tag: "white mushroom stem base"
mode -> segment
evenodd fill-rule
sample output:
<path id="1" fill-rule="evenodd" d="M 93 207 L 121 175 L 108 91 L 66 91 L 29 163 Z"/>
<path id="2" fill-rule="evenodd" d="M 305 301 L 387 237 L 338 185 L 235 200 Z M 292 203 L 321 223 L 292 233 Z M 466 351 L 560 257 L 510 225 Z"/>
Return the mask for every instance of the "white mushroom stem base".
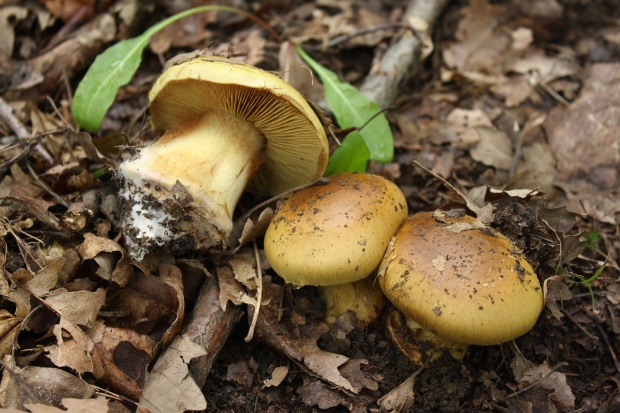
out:
<path id="1" fill-rule="evenodd" d="M 211 247 L 224 245 L 232 228 L 232 216 L 236 205 L 247 184 L 264 160 L 265 140 L 261 132 L 252 124 L 227 113 L 218 111 L 210 113 L 192 124 L 168 131 L 163 137 L 150 146 L 143 148 L 136 157 L 121 164 L 118 172 L 124 183 L 120 195 L 122 203 L 122 226 L 131 255 L 136 259 L 142 259 L 146 253 L 162 246 L 174 252 L 195 249 L 203 250 Z"/>
<path id="2" fill-rule="evenodd" d="M 325 314 L 324 321 L 329 325 L 333 324 L 338 317 L 349 311 L 353 311 L 358 321 L 366 325 L 378 318 L 385 304 L 385 298 L 379 286 L 375 282 L 375 275 L 371 275 L 361 280 L 343 284 L 317 287 L 322 301 L 325 305 Z"/>

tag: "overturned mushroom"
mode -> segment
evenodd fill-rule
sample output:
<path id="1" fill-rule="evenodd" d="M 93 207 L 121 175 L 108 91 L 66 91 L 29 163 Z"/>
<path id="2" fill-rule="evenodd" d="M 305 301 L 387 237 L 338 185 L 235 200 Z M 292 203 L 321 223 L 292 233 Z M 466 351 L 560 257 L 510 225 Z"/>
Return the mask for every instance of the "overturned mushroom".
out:
<path id="1" fill-rule="evenodd" d="M 277 76 L 248 65 L 231 63 L 223 59 L 200 57 L 172 66 L 156 81 L 149 94 L 151 120 L 154 130 L 165 133 L 160 139 L 120 166 L 119 175 L 123 181 L 121 196 L 123 203 L 123 230 L 131 253 L 137 260 L 158 246 L 175 251 L 223 247 L 232 228 L 232 215 L 241 194 L 247 188 L 263 193 L 274 195 L 315 180 L 323 174 L 327 163 L 327 141 L 321 121 L 302 95 Z"/>
<path id="2" fill-rule="evenodd" d="M 381 266 L 382 271 L 377 280 L 389 300 L 402 312 L 417 324 L 444 339 L 457 343 L 477 345 L 492 345 L 509 341 L 520 336 L 533 328 L 543 308 L 543 294 L 538 278 L 522 252 L 506 237 L 489 228 L 477 225 L 474 218 L 451 211 L 450 213 L 419 213 L 407 218 L 396 234 L 393 250 L 387 253 Z"/>
<path id="3" fill-rule="evenodd" d="M 328 183 L 307 188 L 297 192 L 285 202 L 272 221 L 266 232 L 264 245 L 266 257 L 275 271 L 288 283 L 297 286 L 321 286 L 320 294 L 327 307 L 325 320 L 329 323 L 348 310 L 355 311 L 359 320 L 367 322 L 376 317 L 383 304 L 384 299 L 374 279 L 364 281 L 378 266 L 394 233 L 407 214 L 407 205 L 404 196 L 397 186 L 380 176 L 363 173 L 343 173 L 328 177 Z"/>

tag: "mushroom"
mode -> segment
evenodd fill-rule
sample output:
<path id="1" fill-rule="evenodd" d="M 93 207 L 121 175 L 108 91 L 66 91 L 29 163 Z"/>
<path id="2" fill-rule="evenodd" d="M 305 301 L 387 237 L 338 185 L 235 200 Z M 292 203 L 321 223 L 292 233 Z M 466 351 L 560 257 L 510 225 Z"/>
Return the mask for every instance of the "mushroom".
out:
<path id="1" fill-rule="evenodd" d="M 306 188 L 295 193 L 281 206 L 267 229 L 264 240 L 265 254 L 272 267 L 287 283 L 299 287 L 308 285 L 320 286 L 320 295 L 326 306 L 326 321 L 330 323 L 349 310 L 355 310 L 359 320 L 368 322 L 378 314 L 385 302 L 380 290 L 373 279 L 362 281 L 373 273 L 380 262 L 394 233 L 407 215 L 407 204 L 404 196 L 398 187 L 387 179 L 369 173 L 342 173 L 330 176 L 327 183 Z"/>
<path id="2" fill-rule="evenodd" d="M 453 342 L 475 345 L 493 345 L 512 340 L 529 331 L 535 324 L 543 308 L 543 294 L 538 278 L 522 252 L 507 238 L 496 231 L 481 224 L 472 217 L 464 215 L 462 210 L 417 213 L 407 218 L 396 233 L 393 249 L 387 252 L 382 263 L 378 281 L 387 298 L 407 317 L 439 337 Z"/>
<path id="3" fill-rule="evenodd" d="M 171 66 L 156 81 L 149 93 L 151 124 L 156 131 L 164 133 L 155 143 L 142 149 L 136 156 L 120 165 L 118 173 L 124 182 L 120 195 L 123 202 L 123 228 L 131 254 L 138 259 L 157 247 L 169 247 L 173 252 L 224 246 L 232 228 L 232 216 L 242 192 L 247 188 L 261 193 L 276 195 L 319 178 L 325 170 L 328 156 L 328 144 L 321 120 L 301 94 L 288 84 L 273 74 L 245 64 L 236 64 L 218 57 L 199 57 Z"/>

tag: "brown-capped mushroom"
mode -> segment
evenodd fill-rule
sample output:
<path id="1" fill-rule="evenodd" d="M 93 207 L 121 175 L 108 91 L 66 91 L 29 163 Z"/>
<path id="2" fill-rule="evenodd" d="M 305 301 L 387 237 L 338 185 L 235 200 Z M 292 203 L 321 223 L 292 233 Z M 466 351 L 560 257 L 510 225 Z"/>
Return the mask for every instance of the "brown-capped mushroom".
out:
<path id="1" fill-rule="evenodd" d="M 526 333 L 534 326 L 543 308 L 543 293 L 537 276 L 521 251 L 506 237 L 494 230 L 478 223 L 474 218 L 458 213 L 436 211 L 415 214 L 406 219 L 395 235 L 394 248 L 386 253 L 378 280 L 381 287 L 387 297 L 401 312 L 424 328 L 445 339 L 458 343 L 477 345 L 492 345 L 509 341 Z"/>
<path id="2" fill-rule="evenodd" d="M 369 310 L 369 316 L 357 311 L 358 318 L 368 320 L 376 316 L 383 304 L 383 296 L 373 280 L 363 282 L 378 266 L 394 233 L 407 214 L 407 204 L 404 196 L 398 187 L 386 179 L 376 175 L 364 173 L 344 173 L 330 176 L 326 184 L 320 184 L 298 191 L 283 204 L 268 227 L 264 241 L 265 254 L 273 269 L 289 284 L 300 287 L 308 285 L 319 286 L 323 300 L 327 306 L 326 320 L 330 322 L 347 311 L 359 307 Z"/>
<path id="3" fill-rule="evenodd" d="M 147 252 L 162 246 L 172 250 L 204 249 L 224 246 L 232 228 L 232 215 L 241 194 L 246 188 L 274 195 L 315 180 L 324 173 L 328 156 L 327 140 L 321 121 L 304 97 L 288 84 L 273 74 L 248 65 L 234 63 L 214 57 L 199 57 L 169 67 L 154 84 L 149 94 L 151 122 L 155 130 L 164 134 L 161 138 L 121 165 L 118 172 L 124 184 L 120 195 L 123 202 L 123 229 L 131 254 L 140 260 Z"/>

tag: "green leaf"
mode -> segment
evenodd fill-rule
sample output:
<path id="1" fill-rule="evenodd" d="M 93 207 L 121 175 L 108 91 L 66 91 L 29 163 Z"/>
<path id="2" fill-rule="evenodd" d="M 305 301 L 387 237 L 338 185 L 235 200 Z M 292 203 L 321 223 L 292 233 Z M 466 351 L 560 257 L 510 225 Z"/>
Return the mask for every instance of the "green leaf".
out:
<path id="1" fill-rule="evenodd" d="M 330 158 L 328 164 L 326 171 L 324 175 L 331 175 L 343 172 L 365 172 L 367 164 L 370 157 L 370 151 L 366 145 L 363 137 L 360 132 L 355 131 L 348 134 L 342 143 L 342 145 L 336 149 Z"/>
<path id="2" fill-rule="evenodd" d="M 78 86 L 73 100 L 72 111 L 75 122 L 84 129 L 95 131 L 99 130 L 102 121 L 107 111 L 114 101 L 119 88 L 129 83 L 140 65 L 143 50 L 148 44 L 151 37 L 167 26 L 183 18 L 196 13 L 210 11 L 227 11 L 246 15 L 248 13 L 232 7 L 211 5 L 193 8 L 172 16 L 153 26 L 139 36 L 119 42 L 107 49 L 97 57 Z"/>
<path id="3" fill-rule="evenodd" d="M 383 162 L 392 162 L 394 150 L 394 139 L 387 118 L 381 113 L 381 108 L 352 85 L 340 81 L 335 73 L 327 69 L 311 58 L 297 44 L 296 48 L 301 57 L 307 62 L 320 78 L 325 87 L 325 98 L 339 125 L 343 129 L 363 127 L 360 132 L 369 151 L 371 160 Z"/>

